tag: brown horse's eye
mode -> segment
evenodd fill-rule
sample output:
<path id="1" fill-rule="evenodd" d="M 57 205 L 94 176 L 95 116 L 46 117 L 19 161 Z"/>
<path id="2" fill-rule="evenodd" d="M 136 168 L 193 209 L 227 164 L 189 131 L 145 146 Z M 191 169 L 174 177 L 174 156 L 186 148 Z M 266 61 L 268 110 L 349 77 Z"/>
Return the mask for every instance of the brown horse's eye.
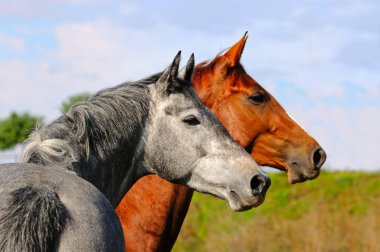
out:
<path id="1" fill-rule="evenodd" d="M 200 122 L 195 116 L 191 115 L 186 117 L 183 119 L 183 123 L 184 122 L 189 125 L 192 126 L 194 126 L 200 124 Z"/>
<path id="2" fill-rule="evenodd" d="M 269 99 L 267 95 L 263 93 L 259 92 L 256 93 L 249 97 L 249 100 L 254 104 L 259 105 L 265 102 Z"/>

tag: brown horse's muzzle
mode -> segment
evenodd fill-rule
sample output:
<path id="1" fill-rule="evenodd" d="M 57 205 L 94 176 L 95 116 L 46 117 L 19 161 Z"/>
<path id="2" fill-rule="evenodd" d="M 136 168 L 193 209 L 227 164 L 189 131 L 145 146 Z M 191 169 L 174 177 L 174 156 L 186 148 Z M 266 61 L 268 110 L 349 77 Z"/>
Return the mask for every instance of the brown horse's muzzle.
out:
<path id="1" fill-rule="evenodd" d="M 320 175 L 320 170 L 322 166 L 326 160 L 326 154 L 324 150 L 318 145 L 311 153 L 310 157 L 305 159 L 301 156 L 297 157 L 298 156 L 291 158 L 288 162 L 288 176 L 289 182 L 293 184 L 303 182 L 307 180 L 311 180 L 316 178 Z"/>

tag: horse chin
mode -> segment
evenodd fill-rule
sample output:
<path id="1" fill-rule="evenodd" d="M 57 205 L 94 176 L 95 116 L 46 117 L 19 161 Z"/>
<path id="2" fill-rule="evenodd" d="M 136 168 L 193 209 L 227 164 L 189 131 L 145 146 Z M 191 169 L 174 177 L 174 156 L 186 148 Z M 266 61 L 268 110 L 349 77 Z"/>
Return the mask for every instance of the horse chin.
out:
<path id="1" fill-rule="evenodd" d="M 312 180 L 318 177 L 320 173 L 320 170 L 318 169 L 311 169 L 307 174 L 296 172 L 289 171 L 288 174 L 288 179 L 289 183 L 293 184 L 300 183 L 304 182 L 308 180 Z"/>
<path id="2" fill-rule="evenodd" d="M 262 197 L 248 197 L 250 198 L 249 200 L 245 199 L 239 195 L 239 194 L 234 191 L 230 191 L 227 198 L 228 201 L 231 209 L 237 212 L 245 211 L 251 209 L 251 208 L 260 206 L 264 201 L 264 198 Z"/>

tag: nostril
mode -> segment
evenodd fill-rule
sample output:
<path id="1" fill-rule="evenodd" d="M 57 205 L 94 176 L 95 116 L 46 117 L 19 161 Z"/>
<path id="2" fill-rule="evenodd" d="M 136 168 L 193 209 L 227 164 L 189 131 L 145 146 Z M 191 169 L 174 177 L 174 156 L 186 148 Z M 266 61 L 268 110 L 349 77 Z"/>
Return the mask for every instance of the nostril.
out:
<path id="1" fill-rule="evenodd" d="M 320 150 L 318 150 L 314 152 L 313 158 L 313 162 L 314 164 L 318 164 L 321 159 L 321 155 L 319 151 Z"/>
<path id="2" fill-rule="evenodd" d="M 326 154 L 322 148 L 319 148 L 315 150 L 312 156 L 313 163 L 315 167 L 320 168 L 322 166 L 326 159 Z"/>
<path id="3" fill-rule="evenodd" d="M 260 194 L 262 190 L 265 185 L 265 181 L 266 181 L 264 177 L 260 175 L 256 175 L 251 179 L 250 184 L 251 188 L 254 195 L 256 195 Z"/>

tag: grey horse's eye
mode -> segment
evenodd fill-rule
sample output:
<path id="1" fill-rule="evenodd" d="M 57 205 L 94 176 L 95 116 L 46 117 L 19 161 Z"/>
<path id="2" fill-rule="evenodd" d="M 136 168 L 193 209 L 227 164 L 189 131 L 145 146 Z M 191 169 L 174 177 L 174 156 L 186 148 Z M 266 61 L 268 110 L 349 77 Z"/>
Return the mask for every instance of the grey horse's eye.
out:
<path id="1" fill-rule="evenodd" d="M 187 116 L 183 119 L 183 123 L 184 122 L 189 125 L 192 126 L 194 126 L 200 124 L 200 122 L 195 116 L 191 115 Z"/>

